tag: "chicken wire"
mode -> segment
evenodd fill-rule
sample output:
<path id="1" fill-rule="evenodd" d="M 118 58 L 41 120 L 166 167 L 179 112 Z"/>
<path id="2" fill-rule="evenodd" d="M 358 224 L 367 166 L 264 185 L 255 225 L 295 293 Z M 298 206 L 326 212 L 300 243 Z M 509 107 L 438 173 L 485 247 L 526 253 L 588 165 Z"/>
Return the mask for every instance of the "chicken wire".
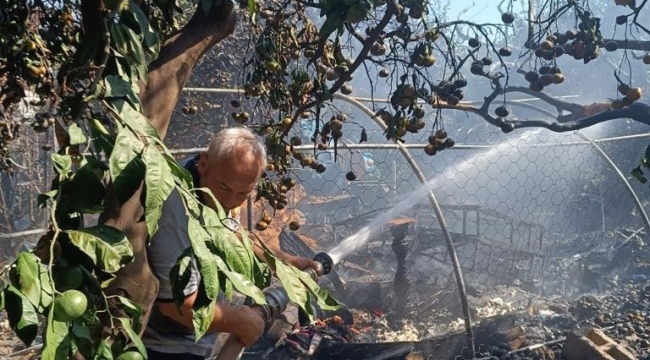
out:
<path id="1" fill-rule="evenodd" d="M 516 310 L 507 304 L 489 307 L 483 306 L 503 289 L 512 289 L 541 296 L 572 296 L 595 289 L 599 281 L 590 280 L 589 275 L 599 271 L 585 261 L 602 244 L 617 246 L 616 232 L 622 229 L 644 229 L 644 214 L 631 195 L 641 185 L 633 183 L 631 193 L 624 181 L 589 142 L 576 134 L 555 134 L 539 130 L 514 132 L 506 135 L 483 124 L 480 120 L 453 115 L 440 122 L 458 145 L 429 157 L 422 150 L 431 129 L 407 136 L 407 146 L 441 206 L 460 264 L 473 317 L 477 319 Z M 390 224 L 379 224 L 377 233 L 337 264 L 333 292 L 349 307 L 400 318 L 416 319 L 422 326 L 409 335 L 403 328 L 400 337 L 375 337 L 373 341 L 410 340 L 428 338 L 460 329 L 461 299 L 451 260 L 439 223 L 425 194 L 420 192 L 407 209 L 392 218 L 406 223 L 406 235 L 395 240 Z M 289 205 L 283 213 L 303 224 L 296 232 L 311 239 L 312 250 L 329 251 L 370 221 L 421 188 L 422 184 L 395 145 L 387 143 L 382 130 L 354 106 L 337 100 L 333 106 L 349 115 L 343 129 L 345 141 L 336 148 L 317 152 L 317 159 L 328 168 L 323 174 L 296 166 L 292 174 L 301 184 L 289 197 Z M 34 244 L 45 225 L 45 217 L 36 208 L 36 194 L 47 190 L 49 168 L 48 153 L 40 148 L 45 134 L 26 138 L 34 144 L 23 156 L 26 162 L 15 168 L 13 177 L 2 173 L 2 208 L 8 220 L 2 229 L 3 256 L 8 260 L 18 251 Z M 233 109 L 225 105 L 232 98 L 242 100 L 243 107 L 254 108 L 255 104 L 235 95 L 190 94 L 180 102 L 201 105 L 198 114 L 191 116 L 175 113 L 166 141 L 181 158 L 206 146 L 211 135 L 232 122 L 226 120 Z M 313 122 L 303 121 L 291 132 L 308 143 L 313 132 Z M 598 141 L 606 153 L 617 153 L 628 141 Z M 634 167 L 634 157 L 622 156 L 614 160 L 625 170 Z M 252 209 L 252 223 L 271 209 L 266 205 Z M 361 128 L 366 130 L 369 141 L 358 145 Z M 251 111 L 253 123 L 263 121 L 262 114 Z M 358 178 L 349 182 L 344 175 L 353 170 Z M 375 110 L 386 105 L 366 103 Z M 6 195 L 13 186 L 14 201 Z M 397 263 L 396 254 L 405 260 Z M 305 152 L 314 151 L 307 146 Z"/>
<path id="2" fill-rule="evenodd" d="M 518 291 L 528 296 L 562 297 L 569 298 L 598 289 L 601 273 L 611 270 L 608 266 L 595 267 L 590 259 L 620 245 L 621 233 L 628 235 L 639 229 L 643 234 L 645 213 L 634 193 L 643 185 L 628 182 L 615 165 L 626 171 L 636 166 L 637 155 L 621 154 L 623 148 L 643 149 L 646 140 L 631 140 L 627 137 L 606 138 L 626 133 L 588 129 L 585 134 L 598 140 L 593 144 L 580 133 L 558 134 L 543 130 L 524 130 L 506 134 L 460 112 L 451 111 L 439 121 L 458 145 L 429 157 L 422 150 L 433 128 L 405 137 L 410 152 L 440 204 L 457 253 L 473 318 L 480 319 L 521 309 L 515 304 L 497 301 L 504 291 Z M 377 233 L 336 265 L 336 275 L 344 285 L 331 287 L 337 297 L 350 307 L 399 319 L 412 319 L 421 325 L 410 332 L 403 326 L 398 336 L 374 337 L 372 341 L 418 340 L 463 329 L 461 299 L 450 255 L 438 220 L 416 174 L 395 145 L 387 142 L 383 131 L 357 106 L 336 99 L 329 110 L 345 112 L 348 118 L 343 128 L 344 139 L 335 150 L 314 151 L 313 145 L 302 146 L 301 151 L 311 153 L 328 168 L 321 175 L 296 163 L 292 174 L 299 182 L 299 190 L 290 195 L 287 210 L 275 213 L 283 219 L 299 219 L 303 226 L 295 232 L 307 237 L 314 250 L 330 251 L 369 222 L 391 209 L 414 192 L 419 194 L 407 210 L 395 215 L 393 220 L 409 223 L 406 237 L 396 240 L 391 231 L 391 224 L 381 224 Z M 234 125 L 229 116 L 235 109 L 227 105 L 230 99 L 241 100 L 243 109 L 255 109 L 254 105 L 235 93 L 231 96 L 222 91 L 218 94 L 191 92 L 184 101 L 202 105 L 213 110 L 193 117 L 192 121 L 206 122 L 215 132 L 220 127 Z M 310 144 L 315 123 L 308 119 L 300 122 L 290 134 Z M 254 207 L 250 225 L 274 210 L 266 205 Z M 251 123 L 263 123 L 266 115 L 251 110 Z M 598 152 L 598 146 L 616 157 L 611 164 Z M 373 112 L 387 105 L 363 101 Z M 349 182 L 344 175 L 352 169 L 358 179 Z M 360 143 L 361 129 L 365 130 L 369 142 Z M 530 110 L 517 108 L 517 116 L 527 116 Z M 605 256 L 603 262 L 616 263 L 617 259 Z M 210 133 L 195 133 L 209 140 Z M 398 263 L 397 256 L 406 258 Z"/>

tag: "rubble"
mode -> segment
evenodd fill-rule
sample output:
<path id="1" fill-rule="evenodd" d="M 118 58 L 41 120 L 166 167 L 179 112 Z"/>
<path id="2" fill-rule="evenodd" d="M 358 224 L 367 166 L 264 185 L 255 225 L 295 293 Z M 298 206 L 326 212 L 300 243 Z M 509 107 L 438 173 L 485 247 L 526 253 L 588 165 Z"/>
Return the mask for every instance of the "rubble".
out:
<path id="1" fill-rule="evenodd" d="M 567 336 L 562 353 L 562 357 L 566 360 L 580 360 L 584 359 L 597 360 L 635 360 L 634 354 L 633 356 L 628 349 L 613 340 L 598 329 L 591 329 L 582 335 L 579 335 L 571 332 Z"/>

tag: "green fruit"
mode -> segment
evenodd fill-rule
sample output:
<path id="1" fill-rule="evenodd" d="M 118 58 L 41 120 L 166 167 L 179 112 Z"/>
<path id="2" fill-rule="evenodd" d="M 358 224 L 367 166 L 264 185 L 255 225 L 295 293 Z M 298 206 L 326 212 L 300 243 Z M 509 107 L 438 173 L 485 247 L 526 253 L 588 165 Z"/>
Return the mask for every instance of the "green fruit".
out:
<path id="1" fill-rule="evenodd" d="M 57 280 L 59 290 L 64 291 L 74 289 L 78 289 L 82 285 L 84 280 L 84 276 L 83 272 L 80 267 L 74 266 L 68 266 L 60 269 L 57 274 Z"/>
<path id="2" fill-rule="evenodd" d="M 54 301 L 54 319 L 61 322 L 69 322 L 78 318 L 84 314 L 87 309 L 87 305 L 88 305 L 86 296 L 81 292 L 77 290 L 67 290 Z"/>
<path id="3" fill-rule="evenodd" d="M 128 351 L 119 355 L 116 359 L 117 360 L 143 360 L 144 358 L 139 352 L 135 351 Z"/>
<path id="4" fill-rule="evenodd" d="M 282 68 L 281 64 L 275 61 L 271 61 L 267 63 L 266 66 L 267 71 L 275 73 L 276 72 L 280 71 Z"/>

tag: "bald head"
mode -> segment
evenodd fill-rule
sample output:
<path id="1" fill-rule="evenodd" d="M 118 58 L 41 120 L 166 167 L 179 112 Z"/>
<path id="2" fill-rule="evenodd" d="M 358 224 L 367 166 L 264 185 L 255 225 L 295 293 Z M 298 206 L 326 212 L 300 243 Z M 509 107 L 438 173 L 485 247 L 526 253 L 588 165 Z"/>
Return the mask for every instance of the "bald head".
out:
<path id="1" fill-rule="evenodd" d="M 246 128 L 238 127 L 236 128 L 229 128 L 221 131 L 214 136 L 207 152 L 200 155 L 197 169 L 199 173 L 201 187 L 209 188 L 217 200 L 226 211 L 232 210 L 242 204 L 254 189 L 266 165 L 266 150 L 256 135 Z M 209 200 L 207 206 L 216 207 Z"/>

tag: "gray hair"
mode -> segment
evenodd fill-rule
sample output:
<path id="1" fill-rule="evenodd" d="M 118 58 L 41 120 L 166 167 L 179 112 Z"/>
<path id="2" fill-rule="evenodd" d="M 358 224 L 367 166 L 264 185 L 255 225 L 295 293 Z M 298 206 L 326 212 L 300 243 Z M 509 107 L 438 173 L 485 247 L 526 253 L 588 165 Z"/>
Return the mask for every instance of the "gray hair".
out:
<path id="1" fill-rule="evenodd" d="M 264 144 L 260 141 L 259 137 L 249 129 L 245 127 L 232 127 L 221 130 L 212 137 L 207 153 L 212 162 L 221 158 L 226 158 L 235 156 L 237 151 L 241 150 L 245 150 L 252 155 L 259 161 L 262 168 L 265 168 L 267 164 L 266 151 Z"/>

